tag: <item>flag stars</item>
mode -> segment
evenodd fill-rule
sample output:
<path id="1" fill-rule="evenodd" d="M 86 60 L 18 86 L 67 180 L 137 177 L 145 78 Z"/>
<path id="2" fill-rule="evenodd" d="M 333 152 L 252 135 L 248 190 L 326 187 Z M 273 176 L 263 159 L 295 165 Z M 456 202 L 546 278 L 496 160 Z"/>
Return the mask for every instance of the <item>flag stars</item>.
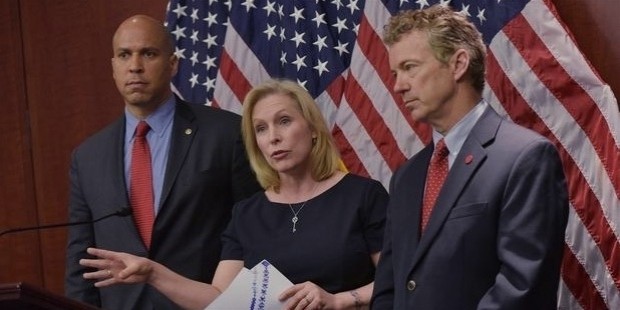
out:
<path id="1" fill-rule="evenodd" d="M 208 77 L 207 76 L 206 82 L 202 84 L 206 89 L 207 92 L 212 90 L 215 89 L 215 83 L 216 79 L 212 79 Z"/>
<path id="2" fill-rule="evenodd" d="M 294 37 L 290 39 L 291 41 L 295 42 L 296 47 L 300 47 L 298 46 L 302 43 L 306 43 L 306 42 L 303 38 L 303 37 L 305 34 L 304 32 L 300 33 L 299 34 L 296 30 L 295 33 Z"/>
<path id="3" fill-rule="evenodd" d="M 320 37 L 322 36 L 318 35 L 316 41 L 312 44 L 316 46 L 317 46 L 318 52 L 322 52 L 321 51 L 323 47 L 328 47 L 328 46 L 325 42 L 327 38 L 327 36 Z"/>
<path id="4" fill-rule="evenodd" d="M 449 6 L 451 1 L 452 0 L 440 0 L 439 5 L 444 6 Z"/>
<path id="5" fill-rule="evenodd" d="M 175 30 L 171 32 L 175 37 L 176 41 L 180 41 L 178 40 L 183 37 L 184 38 L 186 37 L 185 33 L 186 27 L 179 27 L 179 25 L 175 25 Z"/>
<path id="6" fill-rule="evenodd" d="M 194 51 L 192 51 L 192 58 L 191 56 L 190 60 L 192 64 L 193 67 L 196 63 L 198 63 L 199 62 L 198 57 L 198 52 Z"/>
<path id="7" fill-rule="evenodd" d="M 282 4 L 281 3 L 278 7 L 278 14 L 281 20 L 282 19 L 284 18 L 284 14 L 283 9 L 284 11 L 284 5 Z"/>
<path id="8" fill-rule="evenodd" d="M 345 6 L 350 9 L 351 13 L 352 16 L 356 10 L 360 10 L 357 3 L 358 3 L 358 0 L 351 0 L 351 2 Z"/>
<path id="9" fill-rule="evenodd" d="M 192 30 L 192 34 L 190 38 L 191 38 L 193 44 L 195 45 L 198 40 L 199 42 L 198 34 L 199 36 L 199 32 L 195 30 Z"/>
<path id="10" fill-rule="evenodd" d="M 198 79 L 198 75 L 193 73 L 191 73 L 191 78 L 188 80 L 191 84 L 191 88 L 195 88 L 193 87 L 197 84 L 199 84 Z"/>
<path id="11" fill-rule="evenodd" d="M 294 11 L 294 12 L 289 15 L 289 16 L 294 18 L 295 19 L 295 23 L 298 23 L 299 19 L 305 19 L 302 14 L 303 14 L 304 8 L 298 9 L 297 7 L 293 7 Z"/>
<path id="12" fill-rule="evenodd" d="M 241 2 L 241 6 L 245 6 L 246 8 L 246 12 L 248 12 L 252 9 L 254 8 L 255 10 L 256 6 L 254 4 L 254 0 L 245 0 L 242 4 Z"/>
<path id="13" fill-rule="evenodd" d="M 311 20 L 316 23 L 316 27 L 318 28 L 322 25 L 320 24 L 326 24 L 325 19 L 324 20 L 325 13 L 320 14 L 317 12 L 315 12 L 315 17 Z"/>
<path id="14" fill-rule="evenodd" d="M 207 56 L 205 61 L 201 63 L 203 64 L 207 67 L 206 70 L 217 67 L 216 66 L 216 57 L 213 57 Z"/>
<path id="15" fill-rule="evenodd" d="M 296 55 L 296 60 L 291 63 L 293 64 L 297 67 L 297 71 L 298 71 L 303 67 L 307 67 L 306 63 L 305 65 L 305 60 L 306 56 L 301 57 L 298 55 Z"/>
<path id="16" fill-rule="evenodd" d="M 281 54 L 280 61 L 282 65 L 286 64 L 289 62 L 285 59 L 287 58 L 287 53 L 283 52 L 281 52 Z"/>
<path id="17" fill-rule="evenodd" d="M 199 10 L 197 9 L 192 9 L 191 20 L 192 18 L 192 23 L 194 23 L 199 19 L 198 14 Z"/>
<path id="18" fill-rule="evenodd" d="M 217 19 L 217 15 L 219 14 L 214 14 L 210 12 L 209 12 L 207 17 L 203 19 L 208 25 L 208 27 L 210 27 L 214 24 L 218 25 Z"/>
<path id="19" fill-rule="evenodd" d="M 298 77 L 297 82 L 300 86 L 304 87 L 304 89 L 308 90 L 306 86 L 307 82 L 307 80 L 300 80 Z"/>
<path id="20" fill-rule="evenodd" d="M 262 32 L 267 35 L 267 40 L 269 40 L 273 37 L 271 36 L 277 36 L 276 31 L 276 26 L 274 25 L 267 25 L 267 29 Z"/>
<path id="21" fill-rule="evenodd" d="M 470 15 L 469 10 L 470 5 L 468 5 L 462 4 L 462 8 L 460 12 L 458 12 L 464 15 L 464 16 L 471 17 L 471 13 Z"/>
<path id="22" fill-rule="evenodd" d="M 271 13 L 277 14 L 277 12 L 275 8 L 275 2 L 269 1 L 267 1 L 267 3 L 263 8 L 266 12 L 266 16 L 269 17 Z"/>
<path id="23" fill-rule="evenodd" d="M 319 59 L 318 60 L 318 64 L 312 68 L 318 71 L 319 78 L 324 72 L 329 72 L 328 68 L 327 70 L 328 61 L 323 62 Z"/>
<path id="24" fill-rule="evenodd" d="M 343 53 L 349 53 L 348 49 L 347 51 L 348 41 L 347 43 L 343 43 L 340 41 L 337 42 L 339 43 L 335 46 L 334 47 L 338 52 L 341 57 Z"/>
<path id="25" fill-rule="evenodd" d="M 216 41 L 217 37 L 217 35 L 212 35 L 208 33 L 207 36 L 207 38 L 204 38 L 206 39 L 202 41 L 206 44 L 207 44 L 207 47 L 210 48 L 213 46 L 217 46 L 218 45 Z"/>
<path id="26" fill-rule="evenodd" d="M 348 29 L 346 25 L 345 26 L 346 18 L 341 20 L 338 16 L 337 18 L 337 22 L 334 24 L 332 26 L 338 29 L 338 34 L 340 34 L 343 29 Z"/>
<path id="27" fill-rule="evenodd" d="M 423 9 L 426 6 L 430 6 L 427 0 L 417 0 L 416 3 L 417 4 L 419 5 L 419 9 Z"/>
<path id="28" fill-rule="evenodd" d="M 177 46 L 175 46 L 175 50 L 174 55 L 179 59 L 184 59 L 186 58 L 184 54 L 186 49 L 185 48 L 181 49 Z"/>
<path id="29" fill-rule="evenodd" d="M 341 6 L 344 6 L 341 0 L 332 0 L 332 2 L 331 3 L 336 6 L 337 10 L 339 10 Z"/>
<path id="30" fill-rule="evenodd" d="M 478 8 L 478 12 L 477 17 L 480 22 L 480 24 L 483 24 L 486 20 L 485 13 L 485 9 L 482 9 Z"/>
<path id="31" fill-rule="evenodd" d="M 175 9 L 172 12 L 176 14 L 178 20 L 181 16 L 187 16 L 186 12 L 185 11 L 187 8 L 187 6 L 181 6 L 181 5 L 177 3 L 177 5 Z"/>

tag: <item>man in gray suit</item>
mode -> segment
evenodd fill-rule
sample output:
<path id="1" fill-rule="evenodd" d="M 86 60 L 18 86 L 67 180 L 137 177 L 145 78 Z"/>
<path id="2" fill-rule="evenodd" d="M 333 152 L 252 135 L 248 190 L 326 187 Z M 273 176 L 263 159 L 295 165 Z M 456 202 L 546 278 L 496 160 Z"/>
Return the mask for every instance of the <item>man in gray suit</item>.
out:
<path id="1" fill-rule="evenodd" d="M 124 206 L 131 206 L 130 197 L 132 147 L 136 139 L 134 135 L 139 122 L 144 120 L 150 128 L 146 136 L 150 153 L 152 180 L 152 209 L 154 219 L 145 238 L 141 237 L 135 221 L 137 209 L 131 217 L 115 217 L 90 225 L 75 226 L 69 230 L 65 287 L 67 296 L 107 309 L 176 309 L 173 303 L 149 287 L 141 284 L 99 289 L 81 276 L 86 270 L 78 264 L 79 259 L 86 257 L 86 249 L 91 246 L 130 253 L 152 259 L 185 276 L 199 281 L 210 282 L 220 257 L 220 234 L 228 223 L 233 204 L 260 189 L 248 163 L 240 136 L 240 117 L 231 112 L 184 102 L 174 96 L 170 88 L 170 82 L 177 70 L 173 41 L 164 26 L 158 21 L 147 16 L 139 15 L 128 19 L 120 25 L 113 38 L 113 76 L 117 87 L 125 102 L 125 113 L 119 119 L 88 139 L 75 150 L 72 157 L 70 175 L 70 200 L 69 213 L 71 221 L 89 221 L 111 213 Z"/>
<path id="2" fill-rule="evenodd" d="M 537 134 L 502 118 L 482 99 L 485 67 L 485 47 L 480 34 L 464 15 L 442 6 L 434 6 L 423 10 L 401 12 L 394 16 L 386 27 L 384 40 L 388 46 L 390 67 L 395 78 L 394 91 L 400 95 L 414 120 L 429 123 L 433 129 L 433 142 L 413 157 L 396 171 L 390 183 L 390 198 L 384 246 L 376 274 L 372 309 L 555 309 L 568 207 L 566 182 L 558 152 L 548 140 Z M 441 178 L 440 168 L 445 161 L 446 178 Z M 433 154 L 435 149 L 444 149 L 444 144 L 447 148 L 443 155 Z M 439 194 L 433 199 L 433 186 Z"/>

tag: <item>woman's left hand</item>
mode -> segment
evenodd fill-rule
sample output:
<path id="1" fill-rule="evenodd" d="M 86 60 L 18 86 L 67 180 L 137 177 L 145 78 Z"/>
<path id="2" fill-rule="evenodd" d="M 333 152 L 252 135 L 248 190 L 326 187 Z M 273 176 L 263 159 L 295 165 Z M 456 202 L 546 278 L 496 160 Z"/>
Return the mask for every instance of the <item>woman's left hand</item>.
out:
<path id="1" fill-rule="evenodd" d="M 285 305 L 284 309 L 290 310 L 313 309 L 337 309 L 335 296 L 327 292 L 312 282 L 307 281 L 303 283 L 294 285 L 283 292 L 279 297 L 280 301 L 285 301 Z"/>

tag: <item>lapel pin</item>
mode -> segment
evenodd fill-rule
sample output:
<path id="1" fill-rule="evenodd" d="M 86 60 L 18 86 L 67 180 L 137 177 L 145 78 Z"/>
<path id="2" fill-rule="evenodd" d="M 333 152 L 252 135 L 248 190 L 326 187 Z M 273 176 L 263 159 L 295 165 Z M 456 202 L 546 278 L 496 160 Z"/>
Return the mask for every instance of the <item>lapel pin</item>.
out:
<path id="1" fill-rule="evenodd" d="M 192 129 L 188 128 L 186 128 L 184 133 L 187 135 L 191 135 L 192 133 Z"/>
<path id="2" fill-rule="evenodd" d="M 473 155 L 470 154 L 466 156 L 464 160 L 465 164 L 469 165 L 470 164 L 473 162 Z"/>

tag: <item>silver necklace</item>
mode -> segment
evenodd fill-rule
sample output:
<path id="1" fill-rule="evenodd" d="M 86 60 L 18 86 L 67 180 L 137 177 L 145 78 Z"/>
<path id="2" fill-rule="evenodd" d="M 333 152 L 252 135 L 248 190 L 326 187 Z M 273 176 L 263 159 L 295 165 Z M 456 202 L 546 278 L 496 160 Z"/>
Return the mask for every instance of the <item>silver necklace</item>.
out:
<path id="1" fill-rule="evenodd" d="M 300 208 L 296 211 L 293 209 L 292 204 L 288 204 L 290 209 L 293 214 L 293 217 L 291 218 L 292 226 L 292 232 L 295 233 L 296 231 L 296 223 L 297 223 L 299 219 L 298 215 L 302 210 L 306 204 L 307 200 L 303 202 Z"/>

